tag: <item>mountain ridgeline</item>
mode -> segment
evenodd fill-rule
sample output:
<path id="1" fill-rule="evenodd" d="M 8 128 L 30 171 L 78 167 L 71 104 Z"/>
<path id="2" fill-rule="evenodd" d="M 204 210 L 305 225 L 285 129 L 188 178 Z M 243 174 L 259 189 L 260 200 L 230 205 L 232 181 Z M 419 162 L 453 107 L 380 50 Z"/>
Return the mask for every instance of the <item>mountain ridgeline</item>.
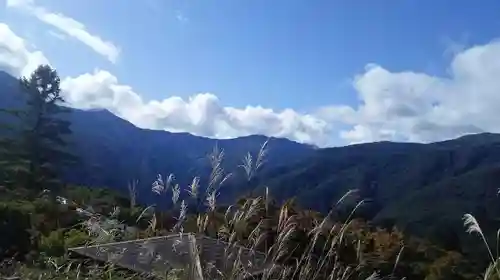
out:
<path id="1" fill-rule="evenodd" d="M 428 144 L 382 142 L 321 149 L 284 139 L 272 138 L 269 142 L 265 165 L 252 180 L 247 181 L 242 169 L 238 167 L 247 153 L 256 155 L 267 138 L 263 136 L 250 136 L 224 140 L 217 140 L 181 133 L 141 129 L 105 110 L 95 110 L 87 111 L 72 109 L 68 117 L 72 124 L 73 135 L 70 141 L 70 150 L 81 159 L 78 165 L 63 171 L 67 182 L 86 186 L 107 187 L 126 192 L 128 182 L 138 180 L 138 201 L 146 204 L 157 203 L 159 198 L 151 192 L 151 184 L 158 174 L 164 175 L 175 174 L 176 182 L 184 187 L 196 176 L 207 177 L 211 169 L 206 157 L 216 145 L 225 151 L 224 169 L 235 174 L 220 193 L 222 201 L 231 202 L 244 195 L 260 193 L 267 187 L 273 198 L 279 202 L 295 197 L 301 206 L 327 213 L 348 190 L 357 189 L 358 196 L 366 202 L 358 210 L 361 215 L 376 224 L 387 226 L 395 225 L 416 234 L 427 236 L 451 248 L 467 251 L 471 248 L 463 245 L 468 242 L 463 230 L 461 218 L 464 213 L 471 213 L 484 222 L 483 229 L 494 231 L 499 227 L 500 207 L 497 195 L 500 179 L 500 135 L 488 133 L 466 136 L 452 140 Z M 22 105 L 18 97 L 17 79 L 0 72 L 0 108 L 14 108 Z"/>
<path id="2" fill-rule="evenodd" d="M 151 185 L 159 173 L 165 177 L 174 174 L 177 183 L 183 188 L 192 181 L 193 177 L 200 176 L 202 181 L 208 177 L 210 170 L 210 165 L 207 157 L 216 146 L 224 151 L 223 169 L 234 174 L 227 184 L 227 191 L 221 193 L 221 199 L 229 199 L 238 192 L 230 188 L 245 180 L 244 170 L 239 167 L 247 153 L 254 155 L 258 153 L 262 145 L 268 138 L 264 136 L 255 135 L 230 139 L 219 140 L 195 136 L 188 133 L 175 133 L 140 128 L 106 110 L 87 110 L 70 109 L 70 114 L 64 115 L 71 123 L 72 134 L 68 140 L 71 152 L 81 159 L 77 165 L 63 171 L 65 182 L 88 186 L 107 187 L 119 190 L 125 193 L 128 192 L 128 184 L 132 181 L 140 182 L 136 188 L 138 201 L 147 204 L 159 202 L 157 196 L 151 192 Z M 268 169 L 293 162 L 313 154 L 315 148 L 285 139 L 271 138 L 268 143 L 269 152 L 266 156 L 266 162 L 262 170 Z M 16 109 L 25 106 L 19 91 L 19 80 L 4 72 L 0 72 L 0 109 Z M 1 113 L 0 119 L 3 123 L 8 116 Z"/>
<path id="3" fill-rule="evenodd" d="M 494 240 L 496 231 L 500 226 L 500 203 L 498 195 L 500 184 L 500 134 L 484 133 L 464 136 L 453 140 L 427 144 L 380 142 L 317 150 L 314 155 L 295 164 L 280 167 L 264 172 L 246 186 L 255 193 L 262 192 L 262 186 L 267 186 L 272 196 L 280 202 L 294 196 L 300 205 L 327 213 L 348 190 L 357 189 L 357 200 L 352 201 L 350 209 L 363 198 L 364 202 L 357 210 L 357 214 L 377 225 L 388 227 L 396 226 L 415 235 L 422 236 L 443 246 L 479 257 L 480 253 L 475 251 L 481 246 L 471 245 L 471 237 L 464 231 L 462 216 L 466 213 L 471 213 L 480 221 L 483 229 Z"/>

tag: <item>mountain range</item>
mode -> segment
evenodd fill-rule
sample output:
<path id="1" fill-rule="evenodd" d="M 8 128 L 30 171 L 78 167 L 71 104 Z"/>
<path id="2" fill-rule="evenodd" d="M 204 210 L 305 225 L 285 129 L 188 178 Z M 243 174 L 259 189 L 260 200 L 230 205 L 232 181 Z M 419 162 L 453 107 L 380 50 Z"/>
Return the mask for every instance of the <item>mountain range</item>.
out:
<path id="1" fill-rule="evenodd" d="M 263 170 L 290 163 L 313 154 L 315 147 L 280 138 L 270 138 L 260 135 L 253 135 L 231 139 L 213 139 L 197 136 L 187 133 L 173 133 L 165 131 L 142 129 L 104 109 L 100 110 L 82 110 L 70 108 L 69 113 L 62 116 L 70 121 L 73 133 L 69 141 L 71 152 L 81 159 L 79 165 L 66 171 L 64 175 L 66 181 L 80 185 L 106 187 L 126 191 L 129 182 L 138 180 L 139 184 L 137 188 L 139 201 L 145 203 L 155 202 L 155 196 L 151 191 L 151 185 L 160 173 L 165 177 L 174 174 L 177 183 L 184 187 L 197 175 L 205 179 L 211 170 L 207 156 L 217 147 L 224 152 L 223 167 L 227 173 L 234 173 L 228 185 L 235 185 L 235 181 L 245 181 L 244 170 L 239 168 L 248 152 L 255 157 L 262 145 L 268 140 L 268 152 Z M 0 72 L 0 108 L 22 108 L 23 104 L 17 79 L 4 72 Z M 238 191 L 228 189 L 223 195 L 229 197 Z M 0 115 L 0 121 L 8 121 L 5 114 Z"/>
<path id="2" fill-rule="evenodd" d="M 69 182 L 89 186 L 103 186 L 126 191 L 129 180 L 140 180 L 138 200 L 144 203 L 158 202 L 150 187 L 157 174 L 175 174 L 177 182 L 185 186 L 196 176 L 206 176 L 210 169 L 206 157 L 216 144 L 225 151 L 224 169 L 236 174 L 221 193 L 222 199 L 229 202 L 245 194 L 262 192 L 264 187 L 268 187 L 270 194 L 278 203 L 294 196 L 300 205 L 327 213 L 348 190 L 357 189 L 358 196 L 366 201 L 360 209 L 361 213 L 375 224 L 398 227 L 416 234 L 426 236 L 445 246 L 463 251 L 474 250 L 473 246 L 467 246 L 470 239 L 464 232 L 461 219 L 464 213 L 472 213 L 482 222 L 485 232 L 493 232 L 499 227 L 500 207 L 497 196 L 500 179 L 500 134 L 485 133 L 465 136 L 456 139 L 428 144 L 381 142 L 322 149 L 284 139 L 270 138 L 265 166 L 254 179 L 247 182 L 239 165 L 247 152 L 255 155 L 268 137 L 256 135 L 224 140 L 218 140 L 181 133 L 141 129 L 105 110 L 85 110 L 71 109 L 70 119 L 72 123 L 73 136 L 71 145 L 74 153 L 82 159 L 80 166 L 69 171 L 64 175 Z M 17 99 L 17 80 L 5 73 L 0 73 L 0 107 L 15 107 L 21 105 Z"/>
<path id="3" fill-rule="evenodd" d="M 498 196 L 500 184 L 500 134 L 484 133 L 464 136 L 457 139 L 427 144 L 380 142 L 316 150 L 313 155 L 296 163 L 275 168 L 264 172 L 245 186 L 253 192 L 262 192 L 262 187 L 267 186 L 273 198 L 279 201 L 294 197 L 299 205 L 326 213 L 336 206 L 336 202 L 350 190 L 357 190 L 349 209 L 362 199 L 366 202 L 356 211 L 360 216 L 369 220 L 375 225 L 386 227 L 395 226 L 417 236 L 421 236 L 446 248 L 473 255 L 477 258 L 484 256 L 484 246 L 478 246 L 474 237 L 466 233 L 463 224 L 462 218 L 465 213 L 472 213 L 480 223 L 483 231 L 492 241 L 496 240 L 496 231 L 500 226 L 500 200 Z"/>

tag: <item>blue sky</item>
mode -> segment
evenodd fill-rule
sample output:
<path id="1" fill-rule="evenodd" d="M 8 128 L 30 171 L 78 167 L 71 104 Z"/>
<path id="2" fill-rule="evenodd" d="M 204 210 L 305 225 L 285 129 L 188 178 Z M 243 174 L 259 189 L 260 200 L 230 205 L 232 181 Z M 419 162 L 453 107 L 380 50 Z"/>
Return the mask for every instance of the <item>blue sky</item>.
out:
<path id="1" fill-rule="evenodd" d="M 496 131 L 496 126 L 484 123 L 486 111 L 478 112 L 479 106 L 462 108 L 448 99 L 452 89 L 463 82 L 457 73 L 468 73 L 465 66 L 450 71 L 452 63 L 464 53 L 467 61 L 474 58 L 470 51 L 481 46 L 495 47 L 495 39 L 500 36 L 500 1 L 430 0 L 341 1 L 261 0 L 202 0 L 84 1 L 40 0 L 35 2 L 10 0 L 4 3 L 0 18 L 16 35 L 25 41 L 30 52 L 40 50 L 64 77 L 75 78 L 98 69 L 110 73 L 120 85 L 127 85 L 146 103 L 152 100 L 160 101 L 176 96 L 185 101 L 199 93 L 209 93 L 217 97 L 217 110 L 222 109 L 226 118 L 223 125 L 206 111 L 202 123 L 171 118 L 166 125 L 144 120 L 146 114 L 125 113 L 124 109 L 107 108 L 141 126 L 187 132 L 214 137 L 231 137 L 255 133 L 286 137 L 296 140 L 328 145 L 381 140 L 414 141 L 434 141 L 478 131 Z M 99 53 L 63 28 L 48 24 L 27 7 L 35 7 L 48 14 L 70 18 L 84 25 L 87 32 L 117 47 L 116 60 Z M 224 108 L 244 109 L 248 106 L 270 108 L 277 114 L 288 108 L 298 115 L 285 119 L 278 117 L 273 129 L 251 127 L 254 116 L 250 114 L 234 116 Z M 395 104 L 409 95 L 419 100 L 409 100 L 400 106 L 431 107 L 402 123 L 393 121 L 399 116 L 386 113 L 393 107 L 381 108 L 381 104 Z M 400 73 L 421 75 L 439 86 L 428 86 L 415 95 L 397 93 L 421 88 L 412 77 L 401 77 Z M 473 99 L 490 93 L 491 88 L 477 90 L 474 83 L 471 90 L 459 96 Z M 322 122 L 321 127 L 307 128 L 311 120 L 293 122 L 292 118 L 301 118 L 306 115 L 314 119 L 315 123 Z M 268 116 L 256 121 L 260 126 L 272 121 Z M 188 122 L 185 127 L 172 127 L 172 122 Z M 177 101 L 161 109 L 164 115 Z M 98 95 L 99 87 L 84 89 Z M 486 62 L 479 58 L 467 65 Z M 234 118 L 238 118 L 238 124 L 227 124 Z M 441 104 L 440 109 L 428 104 Z M 452 115 L 458 110 L 462 116 Z M 482 81 L 483 75 L 473 82 Z"/>

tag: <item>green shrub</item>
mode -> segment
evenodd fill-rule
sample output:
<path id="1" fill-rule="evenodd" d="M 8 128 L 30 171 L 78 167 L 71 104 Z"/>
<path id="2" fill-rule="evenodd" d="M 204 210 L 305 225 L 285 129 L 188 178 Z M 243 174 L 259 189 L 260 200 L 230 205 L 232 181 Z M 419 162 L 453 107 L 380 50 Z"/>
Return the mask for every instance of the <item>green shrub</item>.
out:
<path id="1" fill-rule="evenodd" d="M 29 205 L 16 202 L 11 203 L 0 203 L 0 258 L 2 259 L 14 257 L 19 258 L 23 258 L 34 246 L 32 236 L 37 234 L 31 230 L 31 216 L 34 208 Z"/>
<path id="2" fill-rule="evenodd" d="M 64 229 L 59 229 L 49 233 L 49 235 L 47 236 L 42 235 L 40 241 L 39 250 L 46 255 L 52 257 L 61 256 L 65 254 L 65 250 Z"/>
<path id="3" fill-rule="evenodd" d="M 76 229 L 72 229 L 70 230 L 65 232 L 64 237 L 64 244 L 66 249 L 69 248 L 81 246 L 85 245 L 85 244 L 91 240 L 87 233 L 81 230 Z"/>

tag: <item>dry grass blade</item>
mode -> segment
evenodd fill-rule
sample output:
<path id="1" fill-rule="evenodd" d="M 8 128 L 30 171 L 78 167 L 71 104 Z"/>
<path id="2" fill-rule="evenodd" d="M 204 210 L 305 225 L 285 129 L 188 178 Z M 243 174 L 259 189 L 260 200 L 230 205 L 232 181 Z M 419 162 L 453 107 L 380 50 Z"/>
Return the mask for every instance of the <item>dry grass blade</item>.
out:
<path id="1" fill-rule="evenodd" d="M 463 216 L 464 225 L 466 228 L 466 232 L 470 234 L 475 233 L 477 233 L 481 238 L 488 252 L 491 262 L 491 263 L 496 264 L 497 260 L 496 259 L 493 255 L 491 249 L 485 236 L 479 224 L 479 223 L 474 216 L 468 213 Z M 500 280 L 500 271 L 496 265 L 494 267 L 496 273 Z"/>
<path id="2" fill-rule="evenodd" d="M 253 164 L 253 160 L 252 155 L 248 152 L 243 159 L 243 161 L 241 165 L 238 165 L 242 168 L 243 168 L 246 174 L 247 178 L 247 180 L 250 180 L 252 176 Z"/>
<path id="3" fill-rule="evenodd" d="M 262 166 L 265 162 L 265 158 L 268 152 L 268 151 L 267 147 L 270 139 L 268 138 L 261 146 L 261 147 L 257 156 L 257 159 L 255 165 L 255 171 L 258 171 Z"/>
<path id="4" fill-rule="evenodd" d="M 352 189 L 347 192 L 337 201 L 336 206 L 337 206 L 343 203 L 345 199 L 349 197 L 349 196 L 358 192 L 358 189 Z"/>
<path id="5" fill-rule="evenodd" d="M 194 177 L 191 183 L 188 187 L 188 194 L 193 198 L 197 198 L 198 194 L 200 179 L 199 177 Z"/>
<path id="6" fill-rule="evenodd" d="M 151 206 L 146 207 L 140 214 L 136 220 L 136 224 L 137 223 L 146 215 L 146 213 L 152 209 L 154 209 L 155 206 L 153 205 L 149 205 Z"/>

